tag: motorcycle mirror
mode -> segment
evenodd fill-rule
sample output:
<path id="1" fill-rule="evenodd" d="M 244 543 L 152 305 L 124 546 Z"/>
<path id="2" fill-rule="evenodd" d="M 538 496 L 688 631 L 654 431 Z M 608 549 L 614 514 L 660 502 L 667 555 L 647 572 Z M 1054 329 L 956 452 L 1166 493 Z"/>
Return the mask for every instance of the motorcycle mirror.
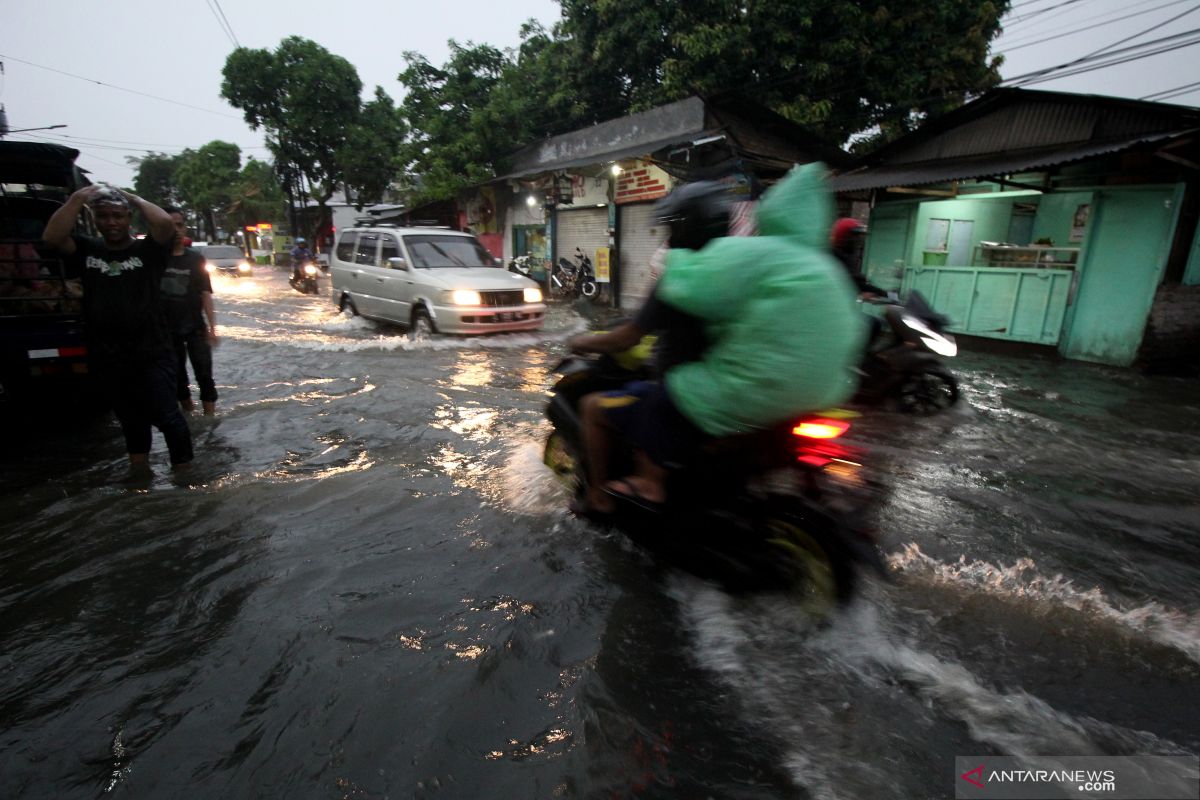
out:
<path id="1" fill-rule="evenodd" d="M 407 261 L 402 257 L 392 257 L 388 259 L 388 266 L 393 269 L 402 270 L 407 270 Z"/>

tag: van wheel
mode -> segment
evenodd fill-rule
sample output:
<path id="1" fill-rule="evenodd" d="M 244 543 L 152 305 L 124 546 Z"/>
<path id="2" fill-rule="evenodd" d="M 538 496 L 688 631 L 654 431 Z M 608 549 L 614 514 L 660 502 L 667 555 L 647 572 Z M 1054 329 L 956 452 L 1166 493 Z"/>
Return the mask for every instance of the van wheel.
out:
<path id="1" fill-rule="evenodd" d="M 422 307 L 417 309 L 413 313 L 412 320 L 409 331 L 409 339 L 415 341 L 423 341 L 428 339 L 437 332 L 427 310 Z"/>
<path id="2" fill-rule="evenodd" d="M 348 295 L 344 294 L 339 298 L 338 311 L 341 312 L 348 308 L 353 316 L 360 316 L 352 299 Z"/>

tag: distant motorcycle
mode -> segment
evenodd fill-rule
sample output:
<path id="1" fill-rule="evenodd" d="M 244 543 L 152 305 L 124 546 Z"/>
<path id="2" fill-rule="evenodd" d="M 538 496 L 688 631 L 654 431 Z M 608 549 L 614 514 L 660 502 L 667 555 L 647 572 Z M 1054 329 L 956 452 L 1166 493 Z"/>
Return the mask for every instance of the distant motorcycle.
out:
<path id="1" fill-rule="evenodd" d="M 583 296 L 593 300 L 598 296 L 599 288 L 596 281 L 591 259 L 577 247 L 575 251 L 575 259 L 574 263 L 566 258 L 560 258 L 551 270 L 550 283 L 553 290 L 569 297 Z"/>
<path id="2" fill-rule="evenodd" d="M 509 271 L 519 274 L 526 277 L 530 277 L 532 257 L 528 255 L 513 257 L 509 264 Z"/>
<path id="3" fill-rule="evenodd" d="M 297 266 L 289 282 L 292 287 L 303 294 L 319 294 L 318 280 L 319 270 L 317 265 L 311 261 L 303 261 Z"/>
<path id="4" fill-rule="evenodd" d="M 918 414 L 932 414 L 954 405 L 959 399 L 959 382 L 943 360 L 957 355 L 957 345 L 952 335 L 946 331 L 949 319 L 933 310 L 919 292 L 912 291 L 905 302 L 892 298 L 875 298 L 865 302 L 886 306 L 883 316 L 885 324 L 868 347 L 868 351 L 860 367 L 860 385 L 855 401 L 873 404 L 892 404 L 900 411 Z"/>

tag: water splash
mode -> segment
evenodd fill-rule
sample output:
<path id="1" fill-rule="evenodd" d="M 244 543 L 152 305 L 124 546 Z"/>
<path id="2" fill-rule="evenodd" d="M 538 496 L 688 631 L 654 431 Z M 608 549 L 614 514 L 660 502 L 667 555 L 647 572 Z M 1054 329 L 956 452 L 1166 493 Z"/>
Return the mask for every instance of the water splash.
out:
<path id="1" fill-rule="evenodd" d="M 962 556 L 956 563 L 947 564 L 925 555 L 917 544 L 911 543 L 888 558 L 894 570 L 943 584 L 969 587 L 990 594 L 1064 607 L 1106 620 L 1160 644 L 1176 649 L 1195 662 L 1200 663 L 1200 613 L 1187 613 L 1152 601 L 1125 609 L 1108 597 L 1097 587 L 1085 590 L 1075 586 L 1071 580 L 1059 574 L 1048 577 L 1041 574 L 1033 558 L 1021 558 L 1007 567 L 980 561 L 968 561 Z"/>

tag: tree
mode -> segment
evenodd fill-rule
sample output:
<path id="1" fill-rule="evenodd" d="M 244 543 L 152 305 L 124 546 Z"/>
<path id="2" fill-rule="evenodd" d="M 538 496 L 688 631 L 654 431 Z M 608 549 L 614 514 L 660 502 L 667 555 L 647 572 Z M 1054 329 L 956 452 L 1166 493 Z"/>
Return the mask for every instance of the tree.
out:
<path id="1" fill-rule="evenodd" d="M 402 149 L 404 144 L 406 127 L 403 119 L 391 99 L 378 85 L 373 100 L 364 105 L 357 124 L 348 129 L 346 142 L 339 153 L 339 160 L 343 168 L 348 197 L 354 196 L 359 211 L 364 204 L 381 202 L 402 169 Z"/>
<path id="2" fill-rule="evenodd" d="M 981 92 L 997 84 L 1000 59 L 988 57 L 990 43 L 1000 31 L 999 21 L 1010 5 L 1009 0 L 948 0 L 924 4 L 898 3 L 887 0 L 699 0 L 684 4 L 665 4 L 650 0 L 563 0 L 563 34 L 571 38 L 578 66 L 586 58 L 591 73 L 617 78 L 614 86 L 595 88 L 599 98 L 619 113 L 640 110 L 695 94 L 712 95 L 733 91 L 756 100 L 838 143 L 876 127 L 906 129 L 925 117 L 961 105 L 967 94 Z"/>
<path id="3" fill-rule="evenodd" d="M 345 152 L 349 130 L 359 122 L 362 84 L 353 65 L 310 40 L 295 36 L 284 39 L 276 50 L 239 48 L 229 55 L 223 69 L 222 97 L 241 110 L 252 129 L 265 128 L 268 147 L 275 158 L 276 168 L 294 210 L 297 199 L 302 201 L 311 193 L 317 200 L 324 218 L 328 202 L 345 175 L 339 156 Z"/>
<path id="4" fill-rule="evenodd" d="M 187 203 L 204 221 L 208 239 L 216 238 L 218 213 L 222 214 L 232 204 L 234 188 L 239 176 L 241 155 L 239 147 L 234 144 L 217 140 L 208 143 L 196 151 L 186 150 L 180 157 L 180 163 L 176 175 L 181 192 Z"/>
<path id="5" fill-rule="evenodd" d="M 180 156 L 172 156 L 162 153 L 151 152 L 143 157 L 126 157 L 128 163 L 137 167 L 133 185 L 134 193 L 159 206 L 176 206 L 181 204 L 182 200 L 177 181 L 176 175 L 180 162 Z"/>
<path id="6" fill-rule="evenodd" d="M 1010 0 L 951 0 L 925 5 L 872 0 L 696 0 L 686 3 L 663 3 L 658 0 L 560 0 L 562 18 L 549 32 L 533 20 L 522 26 L 522 44 L 516 53 L 501 54 L 488 46 L 451 47 L 451 60 L 439 70 L 415 53 L 405 54 L 410 66 L 399 77 L 409 90 L 401 110 L 412 130 L 406 164 L 422 180 L 425 196 L 446 197 L 461 187 L 498 175 L 508 154 L 531 141 L 695 95 L 716 96 L 731 92 L 753 99 L 838 144 L 868 135 L 867 144 L 887 140 L 997 84 L 1000 60 L 988 54 Z"/>
<path id="7" fill-rule="evenodd" d="M 490 111 L 491 92 L 498 86 L 509 63 L 502 52 L 491 46 L 460 45 L 450 39 L 451 58 L 443 68 L 435 68 L 422 56 L 413 52 L 403 54 L 409 66 L 397 77 L 408 89 L 400 111 L 411 133 L 402 151 L 402 160 L 408 171 L 419 176 L 421 186 L 418 194 L 421 199 L 438 199 L 452 196 L 459 189 L 494 178 L 496 162 L 515 148 L 509 128 L 513 120 L 499 118 Z"/>
<path id="8" fill-rule="evenodd" d="M 251 158 L 242 168 L 233 188 L 232 201 L 228 209 L 229 218 L 239 229 L 261 222 L 278 220 L 285 209 L 285 197 L 278 180 L 275 170 L 271 164 Z"/>

